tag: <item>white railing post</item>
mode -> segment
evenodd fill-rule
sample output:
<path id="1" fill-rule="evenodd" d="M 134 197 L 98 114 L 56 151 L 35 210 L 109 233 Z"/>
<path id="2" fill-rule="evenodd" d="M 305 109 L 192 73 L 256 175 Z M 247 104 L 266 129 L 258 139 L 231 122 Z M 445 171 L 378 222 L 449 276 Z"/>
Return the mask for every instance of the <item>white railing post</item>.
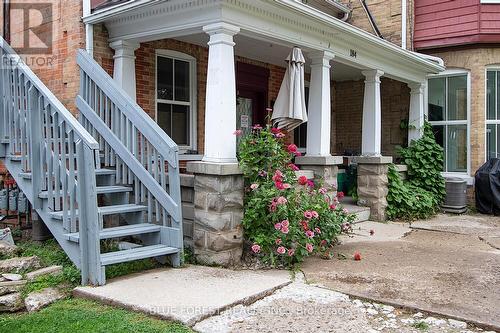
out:
<path id="1" fill-rule="evenodd" d="M 42 208 L 42 201 L 39 197 L 42 187 L 43 167 L 41 161 L 42 160 L 41 155 L 42 133 L 41 128 L 42 124 L 41 117 L 41 111 L 39 105 L 39 93 L 35 87 L 31 86 L 28 92 L 28 112 L 30 116 L 27 118 L 30 120 L 28 125 L 30 133 L 29 137 L 29 141 L 31 156 L 31 163 L 30 168 L 32 175 L 32 181 L 33 194 L 32 203 L 33 209 L 38 209 Z"/>
<path id="2" fill-rule="evenodd" d="M 99 217 L 98 214 L 95 173 L 94 150 L 84 144 L 81 140 L 76 146 L 77 166 L 78 192 L 79 230 L 81 261 L 82 284 L 103 285 L 105 280 L 104 271 L 100 263 Z"/>
<path id="3" fill-rule="evenodd" d="M 4 67 L 4 51 L 0 46 L 0 123 L 0 140 L 5 139 L 7 122 L 4 93 L 4 85 L 5 73 L 6 71 Z M 6 154 L 4 145 L 0 144 L 0 157 L 5 157 Z"/>
<path id="4" fill-rule="evenodd" d="M 172 223 L 172 227 L 178 229 L 179 231 L 169 239 L 175 239 L 170 246 L 173 246 L 178 248 L 183 249 L 183 228 L 182 213 L 181 194 L 180 177 L 179 173 L 178 156 L 176 168 L 169 165 L 168 171 L 169 183 L 169 194 L 173 200 L 177 205 L 178 214 L 179 218 L 173 216 L 171 217 Z M 175 267 L 179 267 L 181 264 L 181 251 L 172 257 L 172 265 Z"/>

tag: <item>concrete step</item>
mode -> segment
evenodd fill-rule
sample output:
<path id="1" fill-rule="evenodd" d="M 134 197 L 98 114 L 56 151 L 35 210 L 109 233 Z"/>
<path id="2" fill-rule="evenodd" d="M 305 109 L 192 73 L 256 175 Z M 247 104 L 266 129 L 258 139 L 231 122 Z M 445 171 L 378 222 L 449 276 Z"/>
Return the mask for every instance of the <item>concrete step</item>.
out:
<path id="1" fill-rule="evenodd" d="M 353 197 L 344 197 L 344 198 L 340 200 L 340 204 L 346 209 L 347 209 L 348 213 L 357 215 L 353 223 L 358 223 L 366 221 L 368 221 L 370 217 L 370 208 L 368 207 L 358 206 L 356 201 L 351 198 Z"/>
<path id="2" fill-rule="evenodd" d="M 132 249 L 112 252 L 101 254 L 101 265 L 105 266 L 118 263 L 131 261 L 138 260 L 146 258 L 151 258 L 166 255 L 174 254 L 179 253 L 180 249 L 175 248 L 164 245 L 151 245 Z"/>
<path id="3" fill-rule="evenodd" d="M 148 207 L 143 205 L 129 204 L 125 204 L 121 205 L 115 205 L 99 207 L 98 212 L 101 216 L 117 214 L 135 213 L 136 212 L 147 211 Z M 52 218 L 59 220 L 63 220 L 63 214 L 62 210 L 57 212 L 51 212 L 50 214 Z M 78 218 L 78 210 L 76 210 L 76 214 Z"/>
<path id="4" fill-rule="evenodd" d="M 162 228 L 158 225 L 146 223 L 140 223 L 142 224 L 137 224 L 122 226 L 118 227 L 106 228 L 100 231 L 100 239 L 120 238 L 121 237 L 137 235 L 151 233 L 159 232 Z M 75 233 L 71 233 L 64 235 L 68 240 L 74 242 L 79 242 L 79 232 Z"/>
<path id="5" fill-rule="evenodd" d="M 118 193 L 129 192 L 133 191 L 133 188 L 128 186 L 99 186 L 97 187 L 96 188 L 97 194 L 105 194 Z M 43 191 L 39 193 L 39 198 L 45 199 L 49 196 L 47 191 Z"/>

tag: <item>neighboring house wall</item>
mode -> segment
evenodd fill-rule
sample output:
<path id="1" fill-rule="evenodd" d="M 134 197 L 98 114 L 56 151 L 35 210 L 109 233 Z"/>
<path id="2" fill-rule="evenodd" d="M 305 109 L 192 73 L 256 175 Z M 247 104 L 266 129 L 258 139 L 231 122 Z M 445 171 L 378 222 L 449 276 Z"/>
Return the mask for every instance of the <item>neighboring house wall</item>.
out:
<path id="1" fill-rule="evenodd" d="M 479 0 L 463 0 L 459 1 L 439 0 L 415 0 L 415 37 L 414 41 L 416 49 L 425 49 L 467 44 L 480 43 L 496 42 L 500 41 L 500 6 L 497 4 L 481 4 Z"/>
<path id="2" fill-rule="evenodd" d="M 488 65 L 500 65 L 500 48 L 473 48 L 471 49 L 461 49 L 445 50 L 441 51 L 437 50 L 432 51 L 432 54 L 441 57 L 445 62 L 448 69 L 464 69 L 470 71 L 471 83 L 470 136 L 471 175 L 474 175 L 475 171 L 486 161 L 485 149 L 485 117 L 486 111 L 485 107 L 486 69 Z"/>
<path id="3" fill-rule="evenodd" d="M 401 45 L 401 28 L 402 24 L 401 0 L 367 0 L 366 2 L 367 6 L 373 17 L 375 22 L 379 29 L 383 38 L 397 45 Z M 351 17 L 347 22 L 368 32 L 375 34 L 367 15 L 362 5 L 360 0 L 341 0 L 341 2 L 352 8 L 352 13 Z M 413 18 L 413 4 L 414 0 L 407 0 L 407 48 L 411 48 L 412 45 L 411 40 L 412 34 L 411 30 Z"/>

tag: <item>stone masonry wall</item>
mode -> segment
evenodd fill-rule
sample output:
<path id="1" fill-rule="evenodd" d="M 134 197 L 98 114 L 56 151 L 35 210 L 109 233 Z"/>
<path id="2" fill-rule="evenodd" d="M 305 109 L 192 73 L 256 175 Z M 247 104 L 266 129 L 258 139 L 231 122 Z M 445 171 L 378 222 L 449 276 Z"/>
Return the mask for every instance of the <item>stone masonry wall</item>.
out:
<path id="1" fill-rule="evenodd" d="M 385 211 L 388 204 L 386 199 L 388 192 L 388 179 L 387 175 L 388 171 L 388 164 L 363 164 L 359 163 L 357 171 L 358 175 L 357 179 L 358 185 L 357 190 L 359 199 L 357 200 L 359 205 L 370 207 L 370 219 L 376 221 L 386 221 L 386 215 Z"/>
<path id="2" fill-rule="evenodd" d="M 197 260 L 203 263 L 223 265 L 226 266 L 238 263 L 242 254 L 243 232 L 241 225 L 241 221 L 243 217 L 243 195 L 244 184 L 242 175 L 217 175 L 195 174 L 195 193 L 194 197 L 195 215 L 195 223 L 193 239 L 195 255 Z"/>

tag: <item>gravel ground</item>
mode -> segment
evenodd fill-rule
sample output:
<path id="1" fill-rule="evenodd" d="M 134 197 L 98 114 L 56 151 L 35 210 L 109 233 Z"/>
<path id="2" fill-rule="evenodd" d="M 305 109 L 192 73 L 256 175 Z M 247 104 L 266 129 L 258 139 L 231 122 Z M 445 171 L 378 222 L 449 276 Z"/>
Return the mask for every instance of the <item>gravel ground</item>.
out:
<path id="1" fill-rule="evenodd" d="M 415 332 L 446 333 L 461 333 L 492 332 L 472 327 L 464 322 L 429 316 L 419 312 L 415 313 L 376 303 L 366 302 L 351 298 L 347 295 L 304 283 L 303 274 L 299 274 L 293 283 L 258 301 L 248 306 L 240 305 L 223 312 L 219 315 L 207 319 L 195 325 L 194 330 L 205 333 L 252 332 L 258 333 L 271 332 L 353 332 L 357 333 L 361 332 L 374 333 L 378 332 L 397 333 Z"/>

